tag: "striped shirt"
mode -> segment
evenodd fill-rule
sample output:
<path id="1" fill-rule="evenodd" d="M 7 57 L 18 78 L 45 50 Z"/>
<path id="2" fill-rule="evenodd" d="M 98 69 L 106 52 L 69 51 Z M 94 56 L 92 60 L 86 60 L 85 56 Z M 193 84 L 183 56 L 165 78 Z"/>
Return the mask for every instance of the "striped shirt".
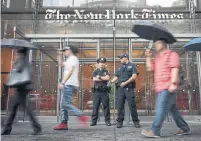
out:
<path id="1" fill-rule="evenodd" d="M 157 93 L 162 91 L 168 89 L 171 83 L 171 68 L 179 68 L 180 64 L 179 57 L 177 53 L 175 52 L 169 51 L 171 50 L 167 50 L 162 53 L 163 54 L 156 55 L 154 62 L 153 61 L 154 75 L 155 89 Z"/>

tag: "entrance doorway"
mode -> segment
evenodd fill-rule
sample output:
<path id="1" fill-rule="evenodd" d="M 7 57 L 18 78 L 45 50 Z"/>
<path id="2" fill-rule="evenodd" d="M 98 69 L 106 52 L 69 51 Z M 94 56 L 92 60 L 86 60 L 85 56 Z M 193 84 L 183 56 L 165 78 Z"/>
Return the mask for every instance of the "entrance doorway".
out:
<path id="1" fill-rule="evenodd" d="M 87 36 L 87 38 L 81 35 L 75 37 L 68 35 L 68 37 L 59 38 L 57 37 L 52 37 L 44 35 L 35 35 L 32 39 L 30 34 L 28 36 L 34 44 L 37 44 L 44 48 L 44 52 L 36 51 L 32 51 L 32 60 L 35 72 L 35 93 L 40 93 L 40 110 L 39 115 L 50 116 L 55 116 L 59 113 L 57 108 L 59 103 L 58 97 L 59 93 L 57 90 L 57 84 L 60 80 L 59 68 L 56 60 L 57 56 L 57 49 L 61 48 L 68 44 L 79 48 L 80 72 L 79 76 L 80 80 L 80 86 L 79 91 L 75 94 L 73 102 L 78 107 L 86 113 L 91 114 L 91 108 L 86 105 L 87 101 L 91 100 L 92 96 L 91 88 L 93 85 L 92 77 L 92 73 L 95 68 L 96 64 L 96 59 L 103 56 L 107 58 L 106 68 L 107 67 L 112 77 L 114 76 L 114 72 L 120 65 L 119 59 L 117 57 L 120 53 L 124 52 L 129 53 L 131 61 L 137 65 L 137 68 L 140 74 L 137 78 L 137 87 L 135 90 L 136 101 L 139 115 L 154 115 L 155 109 L 155 94 L 153 80 L 153 74 L 146 72 L 145 65 L 145 61 L 144 50 L 149 44 L 148 40 L 143 40 L 138 38 L 134 38 L 130 35 L 118 35 L 116 39 L 116 50 L 113 50 L 113 40 L 111 35 L 97 37 L 99 36 L 95 35 L 92 37 Z M 193 90 L 190 98 L 192 102 L 189 104 L 189 94 L 187 94 L 185 88 L 181 88 L 181 89 L 178 93 L 178 106 L 181 111 L 188 114 L 191 107 L 195 114 L 198 110 L 199 92 Z M 181 62 L 185 72 L 185 53 L 182 47 L 190 38 L 182 35 L 178 35 L 178 40 L 179 42 L 169 47 L 173 50 L 179 53 L 181 58 Z M 111 97 L 111 103 L 115 101 L 113 97 Z M 36 107 L 33 103 L 33 108 Z M 113 106 L 111 104 L 111 110 Z"/>

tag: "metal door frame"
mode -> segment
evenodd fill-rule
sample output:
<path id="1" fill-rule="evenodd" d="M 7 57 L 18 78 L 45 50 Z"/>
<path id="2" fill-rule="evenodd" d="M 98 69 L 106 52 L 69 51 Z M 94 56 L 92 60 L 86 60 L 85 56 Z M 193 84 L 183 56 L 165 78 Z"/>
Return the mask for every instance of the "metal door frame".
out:
<path id="1" fill-rule="evenodd" d="M 27 38 L 31 38 L 31 41 L 34 42 L 53 42 L 58 41 L 62 38 L 63 39 L 69 39 L 69 42 L 75 41 L 80 42 L 86 42 L 84 41 L 92 42 L 96 42 L 97 44 L 97 57 L 95 58 L 81 58 L 83 63 L 92 63 L 96 62 L 93 60 L 96 59 L 100 56 L 100 39 L 113 39 L 113 34 L 73 34 L 56 34 L 58 35 L 52 34 L 25 34 L 26 39 Z M 129 41 L 129 55 L 132 57 L 131 51 L 133 50 L 132 46 L 132 42 L 140 41 L 143 42 L 149 42 L 149 41 L 142 39 L 141 39 L 137 36 L 134 34 L 116 34 L 116 39 L 128 39 Z M 186 42 L 193 38 L 200 37 L 201 35 L 201 34 L 174 34 L 175 37 L 179 39 L 176 41 L 181 41 Z M 143 63 L 145 62 L 145 58 L 135 58 L 135 61 L 138 63 Z M 113 61 L 112 58 L 109 58 L 108 61 Z M 141 49 L 145 49 L 143 48 L 135 48 L 136 50 Z M 115 61 L 118 61 L 118 58 L 115 58 Z M 90 48 L 85 48 L 88 49 L 92 49 Z M 129 115 L 128 113 L 127 115 Z"/>

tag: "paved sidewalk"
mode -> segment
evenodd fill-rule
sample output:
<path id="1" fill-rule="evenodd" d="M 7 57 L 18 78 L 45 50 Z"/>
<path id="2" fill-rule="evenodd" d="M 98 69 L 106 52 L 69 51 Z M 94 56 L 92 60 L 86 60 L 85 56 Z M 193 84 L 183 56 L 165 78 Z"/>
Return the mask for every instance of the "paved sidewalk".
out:
<path id="1" fill-rule="evenodd" d="M 148 139 L 141 136 L 141 129 L 144 128 L 150 128 L 152 121 L 150 120 L 146 120 L 148 121 L 143 120 L 141 124 L 142 128 L 136 129 L 133 125 L 132 123 L 128 125 L 124 125 L 124 127 L 120 129 L 114 128 L 115 125 L 110 127 L 105 126 L 103 121 L 99 122 L 97 126 L 93 127 L 84 128 L 80 128 L 78 123 L 77 123 L 75 119 L 72 119 L 73 122 L 69 123 L 69 130 L 67 131 L 55 131 L 52 129 L 57 123 L 44 122 L 40 121 L 43 126 L 43 131 L 42 135 L 34 136 L 31 135 L 32 133 L 33 132 L 29 122 L 19 122 L 14 124 L 13 126 L 13 130 L 9 136 L 3 136 L 1 137 L 2 141 L 115 141 L 115 134 L 116 136 L 116 141 L 150 141 L 154 140 L 163 141 L 200 141 L 201 139 L 201 122 L 199 122 L 189 121 L 189 124 L 192 130 L 192 135 L 184 136 L 177 136 L 173 135 L 174 132 L 178 130 L 174 123 L 165 123 L 162 129 L 161 135 L 162 137 L 158 139 Z"/>

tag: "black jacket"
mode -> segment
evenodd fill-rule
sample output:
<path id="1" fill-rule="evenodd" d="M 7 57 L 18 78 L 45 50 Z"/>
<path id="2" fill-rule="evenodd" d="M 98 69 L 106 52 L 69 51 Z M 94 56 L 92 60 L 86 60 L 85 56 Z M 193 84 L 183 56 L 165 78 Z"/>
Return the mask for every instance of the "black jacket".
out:
<path id="1" fill-rule="evenodd" d="M 18 88 L 20 89 L 24 89 L 29 91 L 33 89 L 34 85 L 33 84 L 33 70 L 31 64 L 29 62 L 28 56 L 26 56 L 19 58 L 14 64 L 14 69 L 19 72 L 21 72 L 24 68 L 25 70 L 25 68 L 29 70 L 29 73 L 32 79 L 31 78 L 32 82 L 32 83 Z"/>

